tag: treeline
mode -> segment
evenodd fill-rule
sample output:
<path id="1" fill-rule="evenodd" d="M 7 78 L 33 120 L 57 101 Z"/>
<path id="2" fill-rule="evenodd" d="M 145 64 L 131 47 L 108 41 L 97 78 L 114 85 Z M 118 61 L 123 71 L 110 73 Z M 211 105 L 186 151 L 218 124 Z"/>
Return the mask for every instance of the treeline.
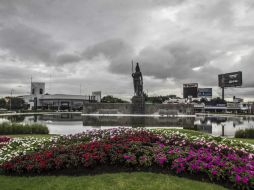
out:
<path id="1" fill-rule="evenodd" d="M 214 99 L 209 100 L 205 98 L 201 98 L 200 100 L 195 100 L 192 102 L 201 103 L 205 103 L 203 104 L 211 106 L 224 105 L 228 103 L 224 100 L 218 97 L 216 98 L 212 98 Z"/>
<path id="2" fill-rule="evenodd" d="M 170 98 L 175 98 L 173 99 L 180 98 L 174 95 L 160 96 L 150 96 L 152 97 L 146 96 L 148 95 L 144 93 L 145 102 L 150 103 L 157 103 L 161 104 L 162 103 Z M 111 96 L 112 95 L 107 95 L 109 96 L 104 96 L 101 100 L 102 103 L 128 103 L 128 101 L 123 100 L 119 98 Z"/>
<path id="3" fill-rule="evenodd" d="M 150 97 L 146 94 L 144 92 L 145 102 L 150 103 L 158 103 L 160 104 L 169 99 L 181 99 L 175 95 L 158 96 L 150 96 Z"/>
<path id="4" fill-rule="evenodd" d="M 182 98 L 175 96 L 177 95 L 156 96 L 148 96 L 148 95 L 144 93 L 145 102 L 148 103 L 154 103 L 161 104 L 167 100 L 172 99 L 180 99 Z M 206 105 L 214 106 L 223 105 L 227 103 L 226 101 L 221 99 L 222 98 L 216 97 L 218 98 L 214 98 L 210 100 L 209 100 L 205 98 L 201 98 L 200 100 L 193 100 L 194 103 L 203 103 Z M 108 96 L 104 96 L 101 100 L 102 103 L 127 103 L 129 102 L 122 99 L 109 95 Z"/>
<path id="5" fill-rule="evenodd" d="M 123 100 L 119 98 L 114 97 L 110 95 L 106 96 L 104 96 L 101 100 L 102 103 L 128 103 L 128 101 Z"/>
<path id="6" fill-rule="evenodd" d="M 0 109 L 15 110 L 27 109 L 27 106 L 22 98 L 16 97 L 8 97 L 4 98 L 0 98 Z"/>

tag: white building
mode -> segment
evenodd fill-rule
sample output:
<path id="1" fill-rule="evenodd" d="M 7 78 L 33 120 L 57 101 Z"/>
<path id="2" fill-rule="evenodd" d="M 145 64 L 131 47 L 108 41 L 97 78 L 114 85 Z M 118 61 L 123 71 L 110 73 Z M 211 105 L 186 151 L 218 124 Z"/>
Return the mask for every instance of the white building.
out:
<path id="1" fill-rule="evenodd" d="M 29 106 L 30 109 L 34 108 L 51 109 L 55 109 L 59 110 L 64 109 L 77 110 L 81 110 L 85 102 L 100 102 L 101 98 L 101 93 L 100 91 L 94 92 L 90 95 L 80 95 L 60 94 L 45 94 L 45 83 L 37 82 L 32 82 L 31 85 L 31 90 L 30 95 L 27 95 L 21 96 L 24 100 Z"/>

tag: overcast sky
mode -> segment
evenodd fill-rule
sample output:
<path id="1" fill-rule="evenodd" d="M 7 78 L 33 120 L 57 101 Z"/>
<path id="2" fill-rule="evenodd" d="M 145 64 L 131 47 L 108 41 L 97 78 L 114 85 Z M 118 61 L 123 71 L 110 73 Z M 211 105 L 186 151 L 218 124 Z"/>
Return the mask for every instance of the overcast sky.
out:
<path id="1" fill-rule="evenodd" d="M 120 97 L 127 98 L 133 95 L 133 88 L 131 74 L 131 61 L 140 62 L 141 68 L 144 78 L 144 89 L 151 95 L 160 95 L 175 94 L 182 97 L 182 83 L 197 82 L 200 87 L 213 87 L 215 97 L 220 95 L 220 90 L 217 86 L 217 74 L 243 70 L 243 87 L 239 88 L 226 90 L 226 98 L 233 95 L 249 98 L 254 97 L 254 0 L 248 0 L 113 0 L 0 0 L 0 96 L 10 95 L 11 89 L 14 89 L 14 95 L 28 94 L 30 87 L 30 80 L 41 82 L 46 82 L 46 91 L 50 93 L 62 93 L 79 94 L 81 89 L 82 94 L 89 94 L 93 91 L 101 90 L 104 95 L 110 94 Z"/>

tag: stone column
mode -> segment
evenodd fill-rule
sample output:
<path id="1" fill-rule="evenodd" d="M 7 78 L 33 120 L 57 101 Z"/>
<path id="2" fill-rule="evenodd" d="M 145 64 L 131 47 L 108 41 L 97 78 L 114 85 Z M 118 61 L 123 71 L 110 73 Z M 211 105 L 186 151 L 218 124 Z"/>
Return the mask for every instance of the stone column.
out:
<path id="1" fill-rule="evenodd" d="M 145 101 L 143 96 L 133 96 L 132 101 L 132 113 L 135 114 L 145 114 Z"/>

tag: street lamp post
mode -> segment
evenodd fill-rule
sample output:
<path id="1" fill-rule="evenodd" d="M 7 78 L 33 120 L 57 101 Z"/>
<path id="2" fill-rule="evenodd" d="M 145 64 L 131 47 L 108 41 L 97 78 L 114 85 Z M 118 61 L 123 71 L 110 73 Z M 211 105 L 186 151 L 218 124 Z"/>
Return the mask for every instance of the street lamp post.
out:
<path id="1" fill-rule="evenodd" d="M 12 95 L 14 90 L 12 88 L 11 90 L 10 103 L 10 110 L 11 112 L 12 104 Z"/>

